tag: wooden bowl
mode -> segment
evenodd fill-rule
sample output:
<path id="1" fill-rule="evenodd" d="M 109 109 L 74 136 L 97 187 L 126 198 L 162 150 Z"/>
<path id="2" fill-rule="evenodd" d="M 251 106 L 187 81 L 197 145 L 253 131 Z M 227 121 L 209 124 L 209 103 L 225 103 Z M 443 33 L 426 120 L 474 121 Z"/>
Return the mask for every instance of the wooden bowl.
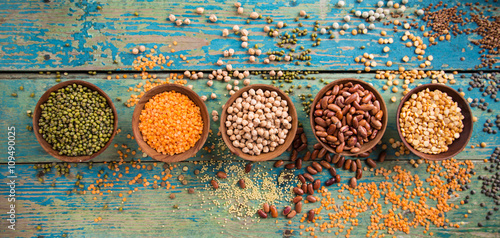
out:
<path id="1" fill-rule="evenodd" d="M 134 110 L 132 120 L 132 127 L 134 136 L 136 141 L 144 153 L 156 160 L 164 162 L 177 162 L 185 160 L 193 156 L 202 148 L 208 137 L 210 123 L 208 111 L 206 106 L 202 99 L 192 90 L 184 86 L 176 84 L 164 84 L 155 87 L 146 92 L 140 99 Z M 166 155 L 158 152 L 145 142 L 139 129 L 139 117 L 146 103 L 154 96 L 167 91 L 174 91 L 185 95 L 197 105 L 200 109 L 203 122 L 203 129 L 201 137 L 195 144 L 195 145 L 188 150 L 182 153 L 173 155 Z"/>
<path id="2" fill-rule="evenodd" d="M 82 162 L 90 160 L 95 157 L 104 152 L 111 143 L 113 139 L 116 134 L 118 122 L 118 117 L 116 109 L 111 99 L 105 92 L 95 85 L 91 83 L 85 81 L 77 80 L 71 80 L 69 81 L 62 82 L 52 87 L 45 92 L 41 97 L 37 103 L 34 111 L 33 118 L 33 130 L 36 137 L 39 143 L 45 151 L 54 157 L 60 160 L 67 162 Z M 109 140 L 103 148 L 97 152 L 89 156 L 69 156 L 59 155 L 59 152 L 53 149 L 51 145 L 45 140 L 39 132 L 39 127 L 38 122 L 41 115 L 41 111 L 40 106 L 47 101 L 51 93 L 59 89 L 67 86 L 72 84 L 76 84 L 84 86 L 94 91 L 97 91 L 100 95 L 104 96 L 108 104 L 111 108 L 114 116 L 114 126 L 113 132 Z"/>
<path id="3" fill-rule="evenodd" d="M 282 154 L 292 143 L 298 127 L 298 119 L 296 110 L 293 103 L 289 97 L 283 92 L 278 88 L 270 85 L 262 84 L 255 84 L 244 87 L 231 96 L 224 106 L 223 109 L 220 121 L 220 130 L 223 139 L 225 143 L 231 152 L 236 155 L 244 159 L 252 161 L 265 161 L 270 160 Z M 285 140 L 285 143 L 277 147 L 274 151 L 266 153 L 262 153 L 259 155 L 252 155 L 243 153 L 241 149 L 233 146 L 232 142 L 227 134 L 227 130 L 225 124 L 228 114 L 226 110 L 228 107 L 232 105 L 235 100 L 250 89 L 254 89 L 255 90 L 259 89 L 272 91 L 276 91 L 281 98 L 286 100 L 289 108 L 288 114 L 292 117 L 292 127 L 289 131 Z"/>
<path id="4" fill-rule="evenodd" d="M 448 159 L 453 157 L 462 151 L 466 146 L 468 142 L 471 137 L 473 129 L 473 119 L 472 112 L 467 101 L 456 91 L 452 88 L 448 86 L 441 84 L 425 84 L 419 86 L 415 88 L 405 95 L 398 107 L 396 120 L 398 133 L 401 139 L 404 144 L 411 152 L 419 157 L 426 159 L 433 160 L 443 160 Z M 461 112 L 464 117 L 463 122 L 464 127 L 462 132 L 460 133 L 460 137 L 452 142 L 452 144 L 448 146 L 448 151 L 437 154 L 428 154 L 418 151 L 411 146 L 402 135 L 399 122 L 401 109 L 406 101 L 408 101 L 412 94 L 414 94 L 426 89 L 428 88 L 430 90 L 439 90 L 445 93 L 452 98 L 454 102 L 456 102 L 459 108 L 461 108 Z"/>
<path id="5" fill-rule="evenodd" d="M 384 114 L 381 121 L 382 123 L 382 128 L 378 132 L 375 138 L 366 143 L 363 144 L 360 151 L 356 153 L 352 153 L 348 151 L 345 151 L 339 154 L 343 156 L 354 156 L 362 153 L 367 151 L 371 149 L 380 141 L 384 134 L 387 127 L 388 116 L 387 108 L 384 100 L 381 95 L 373 86 L 368 83 L 364 81 L 352 78 L 344 78 L 333 81 L 321 89 L 316 96 L 311 106 L 310 115 L 310 124 L 314 135 L 317 141 L 325 148 L 330 152 L 337 154 L 334 148 L 325 143 L 320 140 L 316 134 L 314 118 L 314 114 L 313 116 L 315 106 L 328 90 L 332 89 L 336 85 L 344 84 L 350 82 L 354 84 L 360 84 L 363 88 L 368 90 L 373 93 L 376 98 L 380 103 L 380 110 L 382 110 Z"/>

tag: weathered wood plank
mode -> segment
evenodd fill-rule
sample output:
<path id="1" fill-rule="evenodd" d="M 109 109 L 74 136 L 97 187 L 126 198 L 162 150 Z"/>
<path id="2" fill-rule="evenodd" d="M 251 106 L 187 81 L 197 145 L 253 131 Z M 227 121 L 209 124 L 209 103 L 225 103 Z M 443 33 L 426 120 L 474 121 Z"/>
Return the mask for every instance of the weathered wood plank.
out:
<path id="1" fill-rule="evenodd" d="M 343 17 L 353 9 L 362 11 L 375 10 L 377 1 L 373 0 L 362 2 L 348 1 L 344 8 L 335 7 L 336 1 L 331 2 L 314 0 L 294 1 L 271 1 L 263 2 L 255 0 L 242 1 L 245 11 L 244 15 L 238 15 L 232 2 L 218 0 L 196 1 L 137 1 L 132 4 L 114 0 L 94 1 L 65 1 L 35 2 L 24 0 L 4 2 L 0 14 L 0 70 L 130 70 L 136 56 L 130 53 L 133 47 L 144 45 L 150 48 L 158 46 L 157 52 L 170 56 L 174 63 L 169 69 L 176 70 L 192 69 L 201 70 L 209 70 L 215 67 L 215 62 L 222 57 L 222 51 L 232 48 L 236 50 L 236 56 L 223 60 L 238 68 L 257 69 L 278 67 L 286 69 L 343 70 L 364 70 L 364 65 L 354 62 L 354 58 L 366 52 L 374 54 L 378 66 L 373 69 L 396 69 L 400 66 L 415 68 L 424 60 L 412 60 L 405 64 L 401 59 L 406 55 L 415 59 L 414 49 L 405 47 L 400 39 L 405 30 L 400 26 L 397 33 L 393 32 L 393 25 L 384 26 L 381 22 L 375 22 L 376 29 L 364 34 L 353 35 L 349 32 L 361 23 L 367 23 L 351 14 L 351 27 L 344 36 L 335 31 L 335 39 L 328 39 L 329 35 L 317 35 L 323 40 L 319 47 L 311 47 L 313 43 L 310 39 L 315 21 L 319 21 L 321 27 L 331 26 L 335 21 L 343 25 Z M 289 24 L 281 32 L 289 32 L 299 24 L 293 21 L 300 10 L 305 10 L 312 17 L 300 20 L 310 33 L 306 36 L 300 37 L 297 45 L 312 49 L 312 65 L 308 66 L 302 61 L 300 66 L 284 62 L 267 65 L 262 65 L 265 55 L 258 57 L 258 63 L 248 63 L 248 55 L 240 45 L 239 37 L 233 34 L 226 38 L 222 37 L 222 29 L 231 29 L 234 24 L 250 31 L 249 46 L 257 45 L 264 52 L 283 49 L 276 46 L 277 40 L 266 36 L 262 29 L 266 24 L 265 19 L 253 21 L 249 26 L 246 22 L 251 11 L 257 11 L 265 17 L 270 16 L 274 18 L 273 27 L 280 20 Z M 426 55 L 434 55 L 434 60 L 430 69 L 472 69 L 480 63 L 479 47 L 469 43 L 480 36 L 463 34 L 428 48 Z M 411 21 L 416 18 L 414 11 L 436 2 L 429 0 L 418 1 L 406 4 L 409 19 L 398 19 Z M 181 19 L 190 18 L 192 23 L 188 26 L 177 26 L 166 19 L 170 13 Z M 393 38 L 395 44 L 381 45 L 377 43 L 382 29 L 389 33 L 385 38 Z M 219 17 L 217 23 L 211 23 L 207 19 L 210 14 L 215 14 Z M 205 14 L 197 15 L 194 10 L 199 6 L 205 7 Z M 409 31 L 418 36 L 424 35 L 418 28 Z M 485 11 L 485 15 L 498 15 L 498 11 Z M 392 50 L 385 54 L 382 50 L 385 46 L 389 46 Z M 189 63 L 179 59 L 181 54 L 187 56 Z M 460 1 L 446 0 L 450 7 Z M 391 68 L 384 64 L 389 60 L 395 62 Z M 418 17 L 416 22 L 422 25 L 426 24 Z M 464 27 L 475 27 L 475 23 L 469 23 Z M 458 10 L 469 10 L 463 5 Z M 481 0 L 482 5 L 492 4 Z M 173 46 L 174 41 L 178 42 L 178 46 Z M 175 49 L 176 53 L 171 53 L 171 49 Z M 459 59 L 465 57 L 464 62 Z M 359 48 L 365 46 L 364 50 Z"/>
<path id="2" fill-rule="evenodd" d="M 71 178 L 54 177 L 53 171 L 46 176 L 46 181 L 43 185 L 37 180 L 32 165 L 17 165 L 16 207 L 17 225 L 15 231 L 5 229 L 7 213 L 1 212 L 2 224 L 1 231 L 4 236 L 28 236 L 61 237 L 64 233 L 71 237 L 117 237 L 121 236 L 144 237 L 154 236 L 183 237 L 221 237 L 225 236 L 258 237 L 272 237 L 281 236 L 294 229 L 292 237 L 297 237 L 299 233 L 300 217 L 296 216 L 290 225 L 281 215 L 278 219 L 237 219 L 226 210 L 214 206 L 208 191 L 203 188 L 207 185 L 200 181 L 200 177 L 193 175 L 194 169 L 200 169 L 202 165 L 189 162 L 181 162 L 176 169 L 172 170 L 173 178 L 166 180 L 178 187 L 172 190 L 145 188 L 140 185 L 127 185 L 139 172 L 150 182 L 154 181 L 153 175 L 159 175 L 163 171 L 161 163 L 149 170 L 142 169 L 138 171 L 131 168 L 130 173 L 123 173 L 123 177 L 110 189 L 112 193 L 104 192 L 103 196 L 89 194 L 68 196 L 65 192 L 74 188 L 76 174 L 83 175 L 82 183 L 86 187 L 96 179 L 99 170 L 103 170 L 112 178 L 110 170 L 103 163 L 96 163 L 91 170 L 86 164 L 72 164 Z M 442 229 L 431 226 L 429 230 L 439 237 L 499 237 L 500 231 L 497 221 L 500 217 L 500 213 L 494 213 L 489 221 L 484 220 L 485 213 L 494 206 L 491 200 L 478 192 L 470 199 L 470 203 L 445 214 L 449 222 L 461 224 L 459 228 Z M 423 180 L 429 176 L 424 165 L 414 169 L 408 162 L 388 161 L 378 165 L 389 169 L 397 164 L 417 175 Z M 359 217 L 359 225 L 351 232 L 354 237 L 364 237 L 371 212 L 367 212 Z M 477 174 L 472 178 L 471 188 L 477 191 L 481 185 L 476 177 L 488 173 L 481 169 L 483 162 L 475 162 Z M 269 177 L 275 178 L 283 168 L 271 170 L 272 162 L 262 162 L 253 166 L 269 171 Z M 385 182 L 384 176 L 374 176 L 372 172 L 366 172 L 360 182 Z M 399 237 L 424 237 L 423 228 L 412 229 L 411 234 L 395 233 Z M 0 186 L 0 194 L 4 199 L 8 194 L 7 185 L 3 182 Z M 456 204 L 470 192 L 459 192 L 460 196 L 448 202 Z M 188 185 L 181 185 L 176 177 L 182 173 L 188 181 Z M 327 189 L 335 197 L 340 194 L 336 185 Z M 245 162 L 224 163 L 223 169 L 231 165 L 243 166 Z M 339 169 L 340 176 L 351 177 L 352 173 Z M 304 211 L 317 207 L 317 204 L 304 204 Z M 4 182 L 7 174 L 2 166 L 0 178 Z M 7 211 L 7 201 L 0 203 L 1 211 Z M 325 171 L 318 176 L 323 180 L 331 176 Z M 334 235 L 317 231 L 316 236 L 329 236 Z M 195 188 L 195 194 L 187 194 L 187 188 Z M 286 205 L 288 201 L 277 201 L 280 208 Z M 140 189 L 130 195 L 126 192 L 136 187 Z M 205 173 L 214 176 L 213 166 Z M 381 202 L 384 211 L 392 207 Z M 119 193 L 123 193 L 127 200 L 123 203 Z M 180 171 L 183 166 L 188 166 L 188 172 Z M 472 211 L 468 218 L 463 218 L 468 210 Z M 102 217 L 102 221 L 94 223 L 96 217 Z M 176 199 L 170 199 L 169 194 L 176 194 Z M 485 225 L 481 228 L 476 226 L 479 221 Z M 479 206 L 482 202 L 486 203 L 486 209 Z M 326 211 L 322 211 L 323 217 L 327 218 Z M 56 181 L 55 187 L 51 186 L 52 181 Z M 123 212 L 118 211 L 118 207 L 123 207 Z M 174 209 L 173 205 L 178 205 L 179 209 Z M 41 226 L 42 230 L 37 230 L 36 226 Z M 144 165 L 153 165 L 147 161 Z M 103 209 L 104 205 L 108 205 L 108 209 Z"/>
<path id="3" fill-rule="evenodd" d="M 52 162 L 58 161 L 46 153 L 39 145 L 33 133 L 27 130 L 26 126 L 32 124 L 32 119 L 26 115 L 26 110 L 34 110 L 37 101 L 44 91 L 56 84 L 53 75 L 27 75 L 22 74 L 9 76 L 5 75 L 0 80 L 0 88 L 4 89 L 0 96 L 0 128 L 15 126 L 17 130 L 16 144 L 17 143 L 16 154 L 18 162 L 27 163 Z M 135 141 L 126 136 L 132 134 L 131 125 L 131 117 L 133 109 L 122 105 L 133 92 L 127 92 L 128 88 L 144 81 L 134 79 L 130 74 L 128 79 L 112 80 L 103 80 L 106 76 L 99 75 L 93 76 L 78 74 L 71 74 L 67 76 L 62 76 L 64 80 L 77 79 L 86 80 L 102 88 L 113 100 L 118 111 L 119 127 L 122 131 L 115 138 L 113 143 L 120 145 L 117 149 L 111 146 L 103 153 L 92 161 L 119 161 L 117 150 L 126 150 L 120 147 L 124 144 L 136 152 L 138 147 Z M 374 74 L 311 74 L 307 77 L 316 77 L 316 80 L 294 80 L 295 90 L 291 95 L 298 112 L 299 122 L 303 122 L 311 147 L 315 142 L 309 124 L 299 98 L 300 94 L 316 94 L 322 86 L 321 79 L 327 82 L 342 78 L 352 77 L 371 82 L 381 92 L 388 107 L 389 119 L 388 128 L 382 141 L 387 144 L 390 138 L 398 138 L 395 120 L 397 107 L 399 103 L 399 99 L 395 104 L 389 100 L 393 96 L 399 97 L 403 95 L 401 87 L 398 93 L 394 93 L 389 90 L 383 92 L 382 87 L 386 81 L 376 79 Z M 456 157 L 460 159 L 471 158 L 486 158 L 496 146 L 500 145 L 499 137 L 482 132 L 484 122 L 498 113 L 498 103 L 489 98 L 485 101 L 490 103 L 495 112 L 490 113 L 474 108 L 472 113 L 480 119 L 474 126 L 474 132 L 468 145 L 475 145 L 483 142 L 487 142 L 487 148 L 468 148 Z M 195 91 L 200 95 L 209 95 L 213 92 L 219 96 L 216 100 L 208 100 L 206 104 L 209 111 L 215 110 L 221 113 L 221 107 L 229 97 L 225 87 L 225 83 L 216 81 L 211 88 L 206 86 L 206 80 L 191 80 L 187 83 L 193 86 Z M 461 80 L 460 75 L 455 75 L 457 83 L 451 87 L 465 89 L 466 97 L 476 98 L 481 96 L 479 90 L 467 91 L 470 74 L 464 74 L 467 78 Z M 211 123 L 212 134 L 205 145 L 209 147 L 213 144 L 223 144 L 222 140 L 216 134 L 221 121 Z M 202 149 L 193 160 L 204 160 L 208 157 L 226 157 L 228 150 L 220 154 L 209 153 Z M 252 83 L 265 83 L 270 84 L 271 80 L 264 80 L 259 76 L 251 75 Z M 429 83 L 430 79 L 414 82 L 413 87 L 420 83 Z M 6 143 L 0 143 L 0 151 L 6 151 Z M 283 89 L 289 89 L 291 84 L 283 82 Z M 288 153 L 286 153 L 276 159 L 288 159 Z M 128 158 L 141 158 L 141 152 Z M 158 78 L 163 79 L 169 75 L 163 74 L 158 74 Z M 7 163 L 7 158 L 2 156 L 0 163 Z M 416 158 L 413 156 L 400 156 L 405 159 Z M 9 96 L 13 92 L 18 93 L 18 97 Z M 36 92 L 34 99 L 29 96 L 32 92 Z M 24 91 L 19 90 L 20 85 L 24 87 Z M 121 98 L 121 102 L 116 101 L 117 96 Z M 390 150 L 389 154 L 393 155 L 395 151 Z M 312 88 L 307 89 L 308 83 Z M 148 157 L 144 161 L 152 159 Z M 303 87 L 298 89 L 299 84 Z"/>

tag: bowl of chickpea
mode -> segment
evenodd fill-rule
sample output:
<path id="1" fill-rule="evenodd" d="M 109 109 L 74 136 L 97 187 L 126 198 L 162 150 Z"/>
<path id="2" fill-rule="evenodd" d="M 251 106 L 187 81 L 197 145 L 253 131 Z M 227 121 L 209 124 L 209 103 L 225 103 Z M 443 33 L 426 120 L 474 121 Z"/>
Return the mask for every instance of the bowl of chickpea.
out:
<path id="1" fill-rule="evenodd" d="M 220 124 L 220 130 L 222 138 L 229 149 L 232 153 L 244 159 L 252 161 L 263 161 L 270 160 L 282 154 L 292 143 L 298 127 L 297 113 L 292 101 L 285 93 L 276 87 L 264 84 L 255 84 L 244 87 L 233 94 L 223 107 Z"/>

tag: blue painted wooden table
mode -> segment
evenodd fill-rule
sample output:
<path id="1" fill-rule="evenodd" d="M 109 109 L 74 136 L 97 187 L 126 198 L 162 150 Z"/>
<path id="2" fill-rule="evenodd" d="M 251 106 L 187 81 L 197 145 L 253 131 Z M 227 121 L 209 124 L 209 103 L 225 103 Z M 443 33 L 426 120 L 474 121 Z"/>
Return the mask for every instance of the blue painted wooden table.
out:
<path id="1" fill-rule="evenodd" d="M 457 205 L 469 194 L 471 201 L 444 215 L 460 228 L 422 227 L 412 228 L 411 234 L 396 231 L 395 236 L 410 237 L 427 236 L 431 233 L 444 237 L 500 237 L 499 212 L 493 213 L 487 221 L 485 214 L 498 205 L 479 192 L 482 185 L 477 177 L 493 175 L 483 166 L 490 166 L 488 159 L 500 142 L 498 136 L 483 132 L 483 123 L 499 114 L 499 104 L 476 88 L 468 90 L 472 75 L 482 72 L 486 74 L 498 72 L 497 63 L 490 68 L 476 69 L 481 62 L 480 48 L 471 42 L 482 38 L 475 34 L 461 34 L 427 48 L 423 59 L 418 59 L 414 47 L 407 47 L 401 38 L 408 32 L 421 38 L 424 44 L 430 44 L 420 27 L 427 24 L 414 12 L 436 2 L 427 0 L 408 2 L 404 16 L 374 22 L 375 28 L 364 34 L 351 32 L 362 23 L 370 25 L 352 12 L 375 10 L 377 1 L 346 1 L 345 7 L 337 7 L 337 1 L 241 1 L 245 13 L 238 15 L 233 2 L 219 1 L 29 1 L 3 1 L 0 8 L 0 120 L 1 135 L 0 150 L 4 155 L 0 157 L 1 235 L 7 237 L 119 237 L 123 236 L 216 237 L 229 236 L 266 237 L 312 235 L 301 228 L 300 215 L 289 221 L 281 216 L 277 219 L 259 219 L 255 214 L 251 217 L 237 217 L 218 201 L 222 200 L 208 185 L 218 170 L 244 166 L 246 162 L 230 154 L 217 134 L 219 122 L 211 121 L 211 133 L 204 149 L 188 161 L 165 165 L 143 155 L 132 138 L 131 119 L 133 108 L 125 105 L 137 84 L 145 81 L 135 66 L 138 56 L 161 55 L 168 57 L 163 64 L 146 69 L 150 76 L 164 79 L 175 73 L 181 75 L 185 70 L 205 72 L 204 79 L 186 81 L 201 96 L 219 95 L 216 99 L 205 102 L 209 110 L 223 111 L 221 107 L 230 96 L 224 82 L 214 81 L 213 87 L 207 87 L 207 74 L 231 64 L 236 71 L 250 70 L 250 83 L 274 84 L 284 90 L 293 90 L 289 94 L 297 108 L 299 121 L 303 124 L 311 152 L 314 140 L 301 96 L 314 95 L 328 82 L 349 77 L 370 82 L 381 92 L 388 106 L 389 124 L 381 143 L 388 145 L 388 159 L 378 166 L 389 169 L 399 166 L 426 180 L 430 175 L 424 164 L 416 168 L 408 162 L 419 159 L 413 155 L 395 156 L 399 149 L 390 147 L 392 140 L 400 141 L 396 128 L 396 111 L 403 93 L 404 75 L 389 70 L 403 70 L 409 78 L 412 70 L 421 70 L 449 78 L 446 83 L 456 89 L 463 89 L 465 98 L 484 98 L 492 112 L 473 108 L 473 115 L 477 118 L 472 137 L 466 149 L 454 159 L 471 162 L 477 168 L 469 186 L 478 193 L 472 197 L 469 191 L 459 192 L 457 197 L 448 201 Z M 44 173 L 40 167 L 68 166 L 53 158 L 40 147 L 32 131 L 26 129 L 33 124 L 26 111 L 32 111 L 43 92 L 58 82 L 73 79 L 89 81 L 104 90 L 113 100 L 118 112 L 120 132 L 107 150 L 89 163 L 69 164 L 69 176 L 59 176 L 54 170 Z M 293 51 L 278 47 L 280 39 L 270 37 L 263 31 L 264 25 L 273 28 L 280 21 L 288 23 L 279 33 L 292 35 L 295 28 L 307 29 L 309 34 L 298 39 Z M 272 167 L 276 160 L 290 160 L 287 152 L 273 160 L 255 164 L 253 178 L 260 184 L 266 177 L 275 180 L 285 169 Z M 268 52 L 282 51 L 296 55 L 304 50 L 311 49 L 311 61 L 273 62 L 263 64 Z M 258 47 L 263 53 L 250 63 L 248 50 L 241 47 L 240 36 L 232 32 L 234 24 L 249 31 L 249 47 Z M 268 79 L 268 70 L 300 71 L 304 78 L 289 82 Z M 15 128 L 15 167 L 8 167 L 8 128 Z M 350 236 L 365 236 L 370 222 L 370 214 L 362 214 Z M 344 26 L 344 15 L 351 15 L 349 31 L 332 30 L 332 34 L 320 34 L 319 29 L 329 27 L 336 22 Z M 380 184 L 387 178 L 366 170 L 360 182 Z M 480 7 L 491 5 L 483 10 L 487 16 L 498 16 L 498 2 L 479 1 Z M 419 23 L 419 28 L 393 30 L 395 20 Z M 169 14 L 192 20 L 190 25 L 177 26 L 168 20 Z M 319 26 L 317 34 L 322 44 L 313 48 L 311 38 L 317 20 Z M 15 205 L 16 230 L 9 229 L 9 221 L 11 205 Z M 373 54 L 369 73 L 365 69 L 365 64 L 354 59 Z M 380 71 L 396 75 L 399 85 L 380 78 Z M 290 199 L 285 196 L 274 202 L 278 209 L 290 204 Z M 409 89 L 432 81 L 427 77 L 408 84 Z M 336 186 L 327 189 L 335 197 L 345 194 Z M 305 10 L 310 17 L 294 21 L 300 10 Z M 132 55 L 132 49 L 144 45 L 148 51 Z M 333 233 L 316 231 L 315 236 L 331 236 L 340 230 L 332 229 Z M 264 17 L 253 21 L 248 16 L 254 10 Z M 323 181 L 331 176 L 325 171 L 316 176 Z M 380 38 L 394 40 L 393 44 L 378 44 Z M 232 57 L 224 57 L 223 52 L 230 49 L 236 50 Z M 469 18 L 471 10 L 462 3 L 457 9 L 466 11 Z M 101 184 L 101 193 L 92 193 L 94 184 Z M 136 183 L 139 174 L 151 184 Z M 303 210 L 318 208 L 318 204 L 305 204 Z M 213 13 L 219 18 L 215 24 L 207 19 Z M 341 176 L 348 178 L 352 176 L 348 171 L 338 170 Z M 430 55 L 433 59 L 430 65 L 420 68 Z M 474 28 L 476 23 L 470 22 L 460 28 Z M 370 158 L 376 158 L 381 149 L 380 145 Z M 197 7 L 204 7 L 204 14 L 196 14 Z M 9 180 L 16 180 L 14 190 L 10 189 Z M 230 35 L 222 36 L 222 29 L 229 29 Z M 457 1 L 444 1 L 451 8 Z M 303 173 L 303 169 L 290 171 L 295 174 Z M 13 190 L 16 202 L 9 201 Z M 261 206 L 256 199 L 250 206 Z M 272 17 L 273 22 L 268 24 L 265 17 Z M 220 66 L 216 64 L 219 59 L 225 62 Z M 265 76 L 252 74 L 265 71 Z M 187 193 L 190 188 L 194 189 L 194 194 Z M 391 209 L 391 205 L 384 205 L 384 209 Z M 485 147 L 476 146 L 484 141 Z M 410 60 L 402 61 L 406 55 Z M 389 52 L 383 50 L 387 45 Z"/>

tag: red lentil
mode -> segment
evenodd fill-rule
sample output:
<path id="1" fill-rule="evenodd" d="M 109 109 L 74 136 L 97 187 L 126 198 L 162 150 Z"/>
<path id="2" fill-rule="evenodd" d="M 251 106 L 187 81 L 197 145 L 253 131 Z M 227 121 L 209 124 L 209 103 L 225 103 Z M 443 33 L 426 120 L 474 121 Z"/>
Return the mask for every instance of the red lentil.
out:
<path id="1" fill-rule="evenodd" d="M 186 95 L 173 91 L 157 94 L 147 102 L 140 116 L 139 128 L 145 141 L 154 149 L 160 153 L 172 155 L 181 153 L 186 151 L 193 147 L 200 138 L 203 130 L 203 121 L 201 115 L 200 108 L 191 100 Z"/>

